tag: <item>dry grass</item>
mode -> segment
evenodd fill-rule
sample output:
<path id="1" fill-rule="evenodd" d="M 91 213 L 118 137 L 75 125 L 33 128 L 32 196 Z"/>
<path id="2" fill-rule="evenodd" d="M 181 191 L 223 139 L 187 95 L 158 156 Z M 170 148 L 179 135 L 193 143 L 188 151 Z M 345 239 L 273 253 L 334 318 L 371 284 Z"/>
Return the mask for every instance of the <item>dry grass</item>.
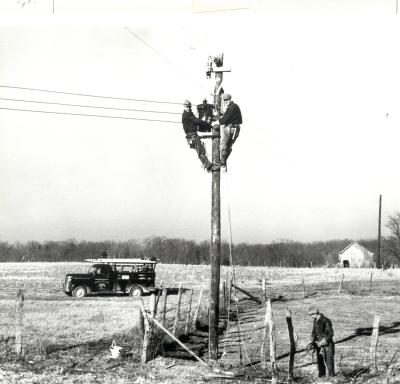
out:
<path id="1" fill-rule="evenodd" d="M 25 287 L 25 341 L 26 359 L 18 364 L 5 354 L 12 344 L 12 339 L 0 354 L 0 383 L 141 383 L 145 382 L 170 383 L 174 382 L 191 383 L 206 372 L 196 364 L 177 361 L 175 367 L 166 369 L 167 363 L 166 359 L 159 359 L 143 368 L 138 364 L 140 351 L 140 336 L 137 331 L 138 307 L 131 297 L 93 297 L 76 300 L 66 296 L 61 290 L 61 283 L 66 272 L 85 272 L 89 265 L 84 263 L 2 263 L 0 267 L 0 334 L 4 338 L 13 338 L 15 297 L 18 287 Z M 398 318 L 400 270 L 379 271 L 366 269 L 309 269 L 235 267 L 237 283 L 257 295 L 261 295 L 261 279 L 266 277 L 270 296 L 284 295 L 286 302 L 273 302 L 274 316 L 276 322 L 278 366 L 283 373 L 286 368 L 288 345 L 285 311 L 288 307 L 292 310 L 294 328 L 298 335 L 298 351 L 307 344 L 311 326 L 306 310 L 311 303 L 318 304 L 322 312 L 332 319 L 335 331 L 336 349 L 336 362 L 340 375 L 337 382 L 352 382 L 383 383 L 390 377 L 390 384 L 395 383 L 400 374 L 399 362 L 395 359 L 391 374 L 386 374 L 391 358 L 400 345 L 400 322 Z M 209 266 L 162 265 L 157 266 L 157 281 L 165 286 L 177 286 L 179 282 L 185 282 L 187 287 L 209 287 Z M 381 314 L 381 332 L 378 348 L 378 375 L 371 375 L 367 369 L 370 365 L 369 344 L 371 327 L 374 313 Z M 311 356 L 301 352 L 296 355 L 295 374 L 301 378 L 297 382 L 311 383 L 317 368 L 311 364 Z M 125 357 L 116 362 L 110 358 L 109 349 L 112 338 L 124 347 Z M 250 357 L 254 362 L 259 360 L 260 336 L 255 332 L 249 345 Z M 170 296 L 168 306 L 171 325 L 175 314 L 176 296 Z M 306 285 L 307 294 L 318 290 L 318 295 L 303 300 L 302 278 Z M 202 316 L 206 317 L 207 292 L 203 299 Z M 336 293 L 343 273 L 344 282 L 340 296 Z M 221 273 L 222 281 L 231 270 L 223 266 Z M 259 309 L 259 321 L 263 321 L 264 309 Z M 373 275 L 372 293 L 369 284 L 372 271 Z M 236 362 L 233 355 L 229 362 Z M 195 294 L 193 302 L 198 302 Z"/>

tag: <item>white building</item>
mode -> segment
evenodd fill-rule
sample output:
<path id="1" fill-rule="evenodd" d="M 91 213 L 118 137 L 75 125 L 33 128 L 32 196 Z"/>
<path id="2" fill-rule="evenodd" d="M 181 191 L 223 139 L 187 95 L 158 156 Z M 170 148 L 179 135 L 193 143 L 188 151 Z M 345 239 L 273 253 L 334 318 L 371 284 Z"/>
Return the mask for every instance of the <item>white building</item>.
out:
<path id="1" fill-rule="evenodd" d="M 354 268 L 356 267 L 360 268 L 361 267 L 373 267 L 374 263 L 373 259 L 374 253 L 370 251 L 361 245 L 355 242 L 353 242 L 339 253 L 339 263 L 340 267 L 345 267 L 343 268 L 350 267 Z"/>

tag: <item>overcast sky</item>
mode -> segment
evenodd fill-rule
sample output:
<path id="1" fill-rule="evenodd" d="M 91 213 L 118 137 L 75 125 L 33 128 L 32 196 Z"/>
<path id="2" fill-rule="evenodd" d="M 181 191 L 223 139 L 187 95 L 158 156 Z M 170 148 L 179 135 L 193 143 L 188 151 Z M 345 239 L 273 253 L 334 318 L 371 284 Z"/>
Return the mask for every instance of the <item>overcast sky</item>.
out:
<path id="1" fill-rule="evenodd" d="M 180 122 L 183 101 L 188 98 L 195 104 L 210 98 L 215 84 L 205 76 L 207 57 L 220 52 L 225 53 L 225 65 L 233 71 L 224 75 L 223 87 L 241 107 L 244 121 L 241 133 L 228 162 L 228 174 L 222 174 L 222 238 L 228 239 L 228 203 L 231 210 L 233 242 L 269 242 L 281 239 L 314 241 L 343 238 L 376 238 L 379 194 L 383 196 L 382 220 L 400 210 L 399 143 L 400 58 L 399 54 L 400 20 L 396 13 L 396 1 L 281 1 L 276 3 L 259 1 L 223 1 L 221 7 L 245 7 L 236 11 L 192 12 L 192 1 L 149 2 L 146 9 L 134 2 L 100 2 L 54 1 L 44 1 L 0 0 L 2 10 L 0 36 L 0 237 L 2 241 L 53 240 L 124 240 L 155 235 L 200 240 L 210 239 L 211 175 L 203 170 L 195 152 L 188 148 Z M 197 11 L 208 11 L 211 1 L 193 1 Z M 43 102 L 114 108 L 109 109 L 38 103 Z M 75 94 L 93 95 L 132 99 L 127 100 L 81 96 Z M 82 116 L 78 114 L 126 117 L 130 119 Z M 10 87 L 50 90 L 64 93 L 42 92 Z M 59 114 L 19 111 L 10 109 L 46 111 Z M 161 12 L 152 11 L 149 4 L 156 5 Z M 119 109 L 136 109 L 156 112 L 127 111 Z M 162 120 L 156 122 L 135 119 Z"/>

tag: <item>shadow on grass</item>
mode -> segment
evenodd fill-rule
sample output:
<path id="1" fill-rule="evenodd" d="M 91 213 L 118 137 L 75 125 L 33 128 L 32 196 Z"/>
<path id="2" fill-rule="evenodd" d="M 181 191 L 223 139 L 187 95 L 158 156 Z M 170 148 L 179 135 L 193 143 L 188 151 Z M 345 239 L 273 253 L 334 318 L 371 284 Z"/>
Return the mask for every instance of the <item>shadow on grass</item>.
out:
<path id="1" fill-rule="evenodd" d="M 357 337 L 370 336 L 372 335 L 373 328 L 372 327 L 368 327 L 366 328 L 356 328 L 354 332 L 354 333 L 335 342 L 335 344 L 339 344 L 344 343 Z M 393 322 L 390 326 L 380 326 L 379 329 L 379 335 L 392 334 L 400 333 L 400 328 L 398 328 L 400 325 L 400 321 L 395 321 L 397 322 Z"/>

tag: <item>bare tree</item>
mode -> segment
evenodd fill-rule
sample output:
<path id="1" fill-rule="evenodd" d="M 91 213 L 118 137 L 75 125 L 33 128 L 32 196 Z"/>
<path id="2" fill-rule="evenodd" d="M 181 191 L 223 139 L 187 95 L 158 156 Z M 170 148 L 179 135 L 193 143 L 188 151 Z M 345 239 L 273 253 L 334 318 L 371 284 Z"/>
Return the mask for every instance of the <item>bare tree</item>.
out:
<path id="1" fill-rule="evenodd" d="M 390 231 L 390 236 L 385 239 L 385 244 L 384 246 L 386 255 L 395 260 L 400 261 L 400 212 L 398 212 L 394 215 L 389 217 L 386 226 Z"/>

